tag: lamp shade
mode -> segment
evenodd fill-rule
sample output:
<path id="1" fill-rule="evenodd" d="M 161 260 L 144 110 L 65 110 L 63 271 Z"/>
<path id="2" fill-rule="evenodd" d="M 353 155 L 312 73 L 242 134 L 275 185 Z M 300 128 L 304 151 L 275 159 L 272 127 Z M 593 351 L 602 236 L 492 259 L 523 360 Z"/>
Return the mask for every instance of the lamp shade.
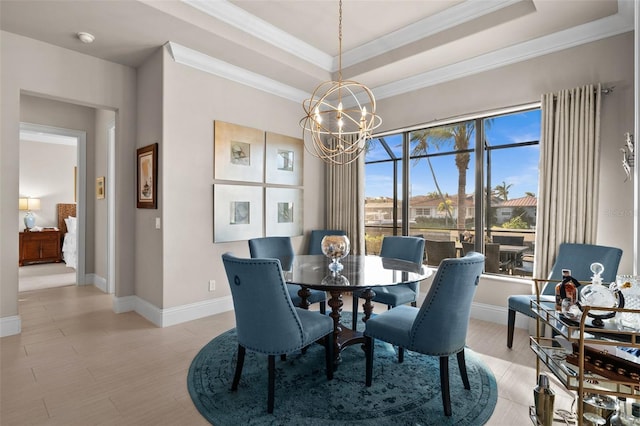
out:
<path id="1" fill-rule="evenodd" d="M 27 198 L 29 197 L 21 198 L 23 197 L 19 198 L 19 210 L 40 210 L 41 208 L 41 200 L 37 198 Z"/>
<path id="2" fill-rule="evenodd" d="M 41 200 L 37 198 L 28 198 L 28 210 L 40 210 L 41 208 Z"/>

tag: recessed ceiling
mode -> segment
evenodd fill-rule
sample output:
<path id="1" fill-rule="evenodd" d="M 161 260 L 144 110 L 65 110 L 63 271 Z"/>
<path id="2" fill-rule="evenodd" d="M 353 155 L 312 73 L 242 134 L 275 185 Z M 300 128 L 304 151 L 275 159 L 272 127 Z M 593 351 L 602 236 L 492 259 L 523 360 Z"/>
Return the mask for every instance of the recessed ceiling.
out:
<path id="1" fill-rule="evenodd" d="M 334 77 L 337 66 L 338 40 L 338 2 L 322 0 L 238 0 L 230 1 L 178 0 L 60 1 L 2 0 L 0 4 L 0 29 L 136 68 L 154 51 L 169 42 L 179 45 L 290 88 L 294 91 L 309 91 L 320 82 Z M 376 96 L 388 96 L 438 81 L 447 76 L 454 78 L 466 71 L 488 69 L 487 60 L 505 64 L 633 30 L 633 0 L 393 0 L 345 0 L 343 6 L 343 78 L 356 80 L 372 88 Z M 84 44 L 76 37 L 77 31 L 88 31 L 97 38 L 93 44 Z"/>

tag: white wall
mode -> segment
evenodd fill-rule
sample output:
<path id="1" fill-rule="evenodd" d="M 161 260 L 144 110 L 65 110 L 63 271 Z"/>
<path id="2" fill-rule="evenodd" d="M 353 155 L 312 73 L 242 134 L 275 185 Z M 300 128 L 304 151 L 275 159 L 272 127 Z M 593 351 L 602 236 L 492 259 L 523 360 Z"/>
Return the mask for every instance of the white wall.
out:
<path id="1" fill-rule="evenodd" d="M 102 109 L 95 109 L 95 145 L 93 149 L 93 159 L 89 160 L 94 171 L 94 179 L 88 182 L 88 204 L 93 205 L 93 210 L 94 214 L 92 219 L 93 227 L 87 234 L 92 236 L 92 245 L 87 244 L 88 250 L 94 253 L 93 267 L 92 271 L 95 275 L 96 279 L 106 279 L 108 274 L 107 269 L 107 259 L 108 239 L 107 235 L 108 227 L 108 212 L 107 187 L 113 184 L 113 177 L 108 175 L 108 126 L 115 121 L 115 112 Z M 105 177 L 105 198 L 101 199 L 96 198 L 95 182 L 97 177 Z"/>
<path id="2" fill-rule="evenodd" d="M 213 122 L 217 120 L 299 138 L 303 135 L 298 122 L 303 113 L 302 105 L 176 63 L 165 50 L 164 61 L 162 160 L 163 264 L 164 289 L 163 307 L 174 307 L 200 301 L 229 298 L 230 292 L 220 256 L 228 251 L 240 256 L 249 256 L 247 240 L 213 244 L 213 223 L 215 215 L 213 207 Z M 304 230 L 308 230 L 324 226 L 324 164 L 305 152 L 304 163 Z M 296 252 L 306 249 L 306 237 L 292 238 Z M 208 292 L 209 279 L 216 279 L 216 292 Z M 148 223 L 143 232 L 152 232 Z"/>
<path id="3" fill-rule="evenodd" d="M 20 145 L 20 197 L 40 198 L 41 202 L 41 209 L 33 212 L 36 219 L 36 226 L 45 227 L 52 227 L 58 225 L 56 204 L 61 203 L 74 203 L 74 170 L 77 165 L 77 146 L 21 140 Z M 20 212 L 18 230 L 23 231 L 25 226 L 23 220 L 26 212 Z"/>
<path id="4" fill-rule="evenodd" d="M 20 331 L 17 297 L 18 283 L 18 235 L 15 230 L 18 217 L 17 200 L 19 196 L 19 147 L 20 95 L 24 93 L 86 106 L 117 110 L 116 127 L 116 164 L 121 178 L 116 189 L 116 221 L 118 225 L 116 237 L 116 296 L 127 296 L 133 294 L 133 278 L 135 269 L 134 246 L 134 187 L 131 183 L 134 178 L 136 110 L 135 70 L 129 68 L 3 31 L 0 34 L 0 74 L 1 112 L 0 177 L 0 298 L 0 335 L 13 334 Z"/>

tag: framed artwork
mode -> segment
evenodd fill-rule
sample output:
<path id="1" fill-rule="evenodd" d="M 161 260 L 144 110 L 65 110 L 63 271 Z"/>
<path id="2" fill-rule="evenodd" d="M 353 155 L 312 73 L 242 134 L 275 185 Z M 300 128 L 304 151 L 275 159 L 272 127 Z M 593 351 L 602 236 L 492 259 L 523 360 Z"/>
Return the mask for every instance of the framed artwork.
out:
<path id="1" fill-rule="evenodd" d="M 265 161 L 265 182 L 269 184 L 277 184 L 299 186 L 303 186 L 303 141 L 304 140 L 274 133 L 266 132 L 266 138 Z"/>
<path id="2" fill-rule="evenodd" d="M 96 198 L 99 199 L 104 199 L 105 197 L 105 177 L 103 176 L 101 177 L 96 178 Z"/>
<path id="3" fill-rule="evenodd" d="M 263 236 L 263 189 L 259 186 L 213 184 L 213 225 L 214 233 L 213 238 L 215 243 L 222 242 L 244 240 Z"/>
<path id="4" fill-rule="evenodd" d="M 297 236 L 303 234 L 303 190 L 295 188 L 266 188 L 265 216 L 266 236 Z"/>
<path id="5" fill-rule="evenodd" d="M 137 207 L 142 208 L 157 209 L 157 188 L 158 184 L 157 180 L 158 168 L 158 144 L 157 143 L 137 149 Z"/>
<path id="6" fill-rule="evenodd" d="M 264 174 L 264 157 L 265 135 L 264 131 L 229 123 L 214 120 L 214 180 L 230 180 L 248 182 L 262 182 Z"/>

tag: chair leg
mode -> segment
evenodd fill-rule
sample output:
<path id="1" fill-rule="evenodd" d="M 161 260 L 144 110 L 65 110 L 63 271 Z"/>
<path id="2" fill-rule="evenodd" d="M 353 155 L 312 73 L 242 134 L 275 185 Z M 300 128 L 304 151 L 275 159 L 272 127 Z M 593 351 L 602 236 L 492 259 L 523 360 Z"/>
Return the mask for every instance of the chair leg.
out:
<path id="1" fill-rule="evenodd" d="M 334 347 L 333 338 L 333 333 L 330 333 L 324 337 L 324 343 L 325 347 L 326 367 L 327 380 L 333 380 L 334 364 L 334 360 L 333 351 Z"/>
<path id="2" fill-rule="evenodd" d="M 320 302 L 319 303 L 319 310 L 321 314 L 325 315 L 326 313 L 326 301 L 322 301 Z"/>
<path id="3" fill-rule="evenodd" d="M 464 348 L 459 352 L 457 354 L 457 359 L 460 373 L 463 383 L 464 387 L 466 390 L 470 390 L 470 383 L 468 377 L 466 366 L 464 350 Z"/>
<path id="4" fill-rule="evenodd" d="M 445 416 L 451 416 L 451 404 L 449 386 L 448 356 L 440 356 L 440 370 L 441 392 Z"/>
<path id="5" fill-rule="evenodd" d="M 372 385 L 372 371 L 373 367 L 374 345 L 374 339 L 368 336 L 365 336 L 365 351 L 366 361 L 365 374 L 366 378 L 365 379 L 365 383 L 368 387 Z"/>
<path id="6" fill-rule="evenodd" d="M 268 355 L 268 410 L 267 410 L 269 414 L 273 413 L 274 407 L 274 400 L 275 378 L 275 355 Z"/>
<path id="7" fill-rule="evenodd" d="M 236 391 L 237 390 L 242 371 L 245 355 L 245 350 L 244 346 L 238 345 L 237 359 L 236 368 L 232 384 L 231 391 Z"/>
<path id="8" fill-rule="evenodd" d="M 357 330 L 358 307 L 358 302 L 359 298 L 354 294 L 353 296 L 352 309 L 352 328 L 353 330 Z"/>
<path id="9" fill-rule="evenodd" d="M 398 361 L 399 363 L 403 363 L 404 359 L 404 348 L 402 347 L 398 347 Z"/>
<path id="10" fill-rule="evenodd" d="M 507 346 L 508 348 L 512 348 L 514 334 L 515 320 L 516 311 L 515 310 L 509 309 L 508 314 L 508 327 Z"/>

